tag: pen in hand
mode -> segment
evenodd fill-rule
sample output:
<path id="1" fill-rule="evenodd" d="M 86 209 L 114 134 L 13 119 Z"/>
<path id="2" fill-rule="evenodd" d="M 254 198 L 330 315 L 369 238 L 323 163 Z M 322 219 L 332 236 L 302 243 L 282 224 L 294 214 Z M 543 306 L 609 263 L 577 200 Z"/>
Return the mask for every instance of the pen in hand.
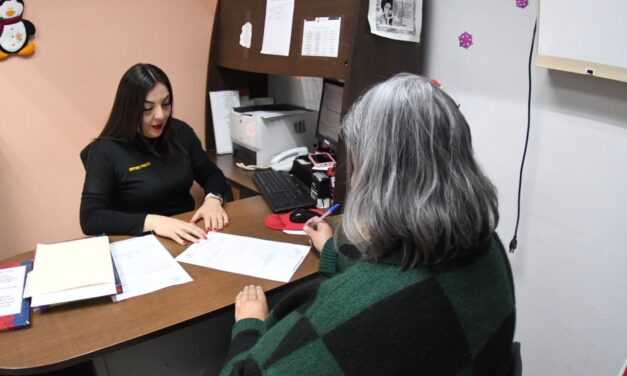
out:
<path id="1" fill-rule="evenodd" d="M 312 229 L 317 229 L 317 225 L 328 216 L 332 214 L 340 207 L 340 203 L 337 203 L 332 206 L 321 216 L 311 223 L 306 225 L 309 227 L 314 228 Z"/>

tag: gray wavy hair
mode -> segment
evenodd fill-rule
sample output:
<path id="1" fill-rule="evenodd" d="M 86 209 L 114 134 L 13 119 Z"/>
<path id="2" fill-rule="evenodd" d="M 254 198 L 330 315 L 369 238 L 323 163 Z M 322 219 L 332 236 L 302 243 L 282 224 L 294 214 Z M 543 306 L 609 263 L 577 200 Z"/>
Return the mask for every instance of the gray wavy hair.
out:
<path id="1" fill-rule="evenodd" d="M 347 239 L 361 250 L 365 258 L 378 258 L 400 249 L 402 259 L 401 268 L 446 261 L 487 246 L 498 221 L 498 203 L 495 187 L 484 174 L 474 159 L 469 126 L 453 100 L 443 91 L 424 78 L 416 75 L 402 73 L 374 86 L 355 103 L 344 119 L 342 131 L 348 155 L 352 156 L 353 172 L 350 192 L 347 197 L 341 229 Z"/>

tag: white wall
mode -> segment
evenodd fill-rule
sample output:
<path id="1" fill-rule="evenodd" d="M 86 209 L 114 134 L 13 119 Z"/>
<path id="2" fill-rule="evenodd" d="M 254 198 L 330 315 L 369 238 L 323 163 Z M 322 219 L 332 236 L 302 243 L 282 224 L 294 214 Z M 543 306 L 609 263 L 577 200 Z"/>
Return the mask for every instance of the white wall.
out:
<path id="1" fill-rule="evenodd" d="M 523 183 L 522 207 L 517 250 L 510 258 L 515 276 L 518 314 L 515 338 L 522 343 L 523 368 L 526 375 L 617 375 L 627 356 L 627 292 L 627 198 L 627 84 L 591 77 L 533 67 L 532 125 Z M 533 26 L 537 10 L 533 0 L 526 9 L 517 8 L 514 1 L 485 0 L 479 3 L 449 0 L 425 0 L 425 39 L 426 75 L 440 81 L 461 107 L 472 129 L 476 155 L 499 190 L 501 220 L 498 231 L 506 247 L 512 237 L 516 218 L 517 182 L 525 135 L 527 111 L 527 66 Z M 464 30 L 473 34 L 474 45 L 467 50 L 458 46 L 457 38 Z"/>

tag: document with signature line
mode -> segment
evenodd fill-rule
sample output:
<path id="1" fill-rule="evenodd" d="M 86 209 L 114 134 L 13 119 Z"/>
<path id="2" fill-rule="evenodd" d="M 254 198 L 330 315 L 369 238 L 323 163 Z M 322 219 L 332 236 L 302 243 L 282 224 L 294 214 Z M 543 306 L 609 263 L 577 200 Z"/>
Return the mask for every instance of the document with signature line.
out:
<path id="1" fill-rule="evenodd" d="M 177 261 L 220 270 L 283 282 L 288 282 L 302 262 L 309 251 L 310 247 L 295 244 L 264 240 L 248 237 L 220 233 L 210 232 L 206 239 L 192 245 L 177 257 Z"/>

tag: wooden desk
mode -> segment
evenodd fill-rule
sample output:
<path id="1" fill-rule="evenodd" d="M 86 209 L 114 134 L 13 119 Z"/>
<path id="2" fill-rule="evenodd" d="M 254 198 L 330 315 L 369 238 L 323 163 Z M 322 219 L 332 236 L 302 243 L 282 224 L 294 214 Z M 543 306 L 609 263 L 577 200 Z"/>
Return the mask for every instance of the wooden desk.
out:
<path id="1" fill-rule="evenodd" d="M 0 333 L 0 374 L 26 374 L 59 369 L 154 336 L 180 326 L 211 316 L 211 314 L 231 306 L 238 291 L 247 284 L 256 284 L 262 286 L 266 292 L 286 284 L 277 282 L 205 268 L 188 264 L 180 263 L 193 279 L 191 283 L 175 286 L 113 304 L 108 297 L 54 308 L 48 312 L 31 312 L 32 326 L 27 329 Z M 307 244 L 305 237 L 297 237 L 265 228 L 263 218 L 271 212 L 261 195 L 224 204 L 231 222 L 224 233 L 243 235 L 270 240 Z M 311 251 L 293 277 L 290 284 L 314 274 L 318 268 L 319 259 L 315 251 Z M 174 257 L 180 254 L 185 248 L 168 239 L 158 238 Z M 30 251 L 1 261 L 2 263 L 30 259 L 34 256 Z M 192 213 L 186 213 L 176 217 L 183 219 L 191 218 Z M 111 241 L 121 240 L 127 237 L 111 237 Z"/>
<path id="2" fill-rule="evenodd" d="M 223 154 L 219 155 L 213 150 L 206 153 L 212 161 L 222 170 L 229 184 L 232 188 L 233 196 L 233 200 L 254 196 L 259 194 L 259 191 L 252 179 L 253 171 L 248 171 L 237 167 L 235 163 L 240 162 L 247 163 L 235 157 L 231 154 Z"/>

